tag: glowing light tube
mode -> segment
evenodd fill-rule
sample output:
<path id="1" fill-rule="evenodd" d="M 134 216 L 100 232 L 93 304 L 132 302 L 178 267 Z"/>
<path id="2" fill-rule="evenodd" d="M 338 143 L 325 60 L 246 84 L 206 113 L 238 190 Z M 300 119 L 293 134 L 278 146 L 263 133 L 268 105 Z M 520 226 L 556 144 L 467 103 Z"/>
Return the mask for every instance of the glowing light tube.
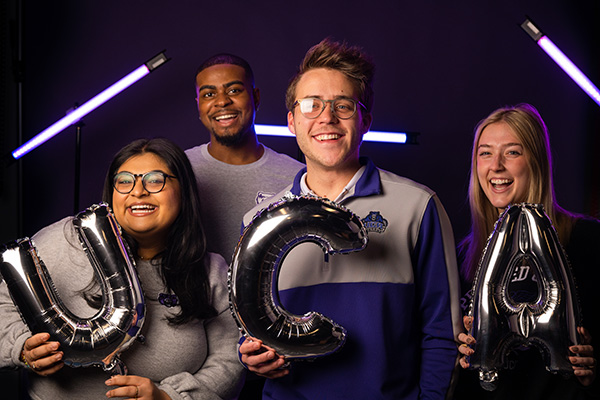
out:
<path id="1" fill-rule="evenodd" d="M 530 19 L 527 19 L 521 26 L 532 38 L 580 87 L 585 92 L 600 106 L 600 91 L 562 51 L 545 35 L 541 31 Z"/>
<path id="2" fill-rule="evenodd" d="M 92 111 L 145 76 L 168 60 L 164 54 L 160 53 L 100 93 L 82 105 L 78 107 L 28 141 L 12 152 L 12 155 L 15 160 L 23 156 L 61 132 L 61 131 L 75 123 Z"/>
<path id="3" fill-rule="evenodd" d="M 404 133 L 373 131 L 369 131 L 364 135 L 363 140 L 366 141 L 376 142 L 397 143 L 403 144 L 410 143 L 415 143 L 410 136 L 412 134 Z M 256 124 L 255 129 L 258 135 L 274 136 L 289 137 L 295 137 L 289 130 L 287 126 L 263 125 Z"/>
<path id="4" fill-rule="evenodd" d="M 600 90 L 580 71 L 578 67 L 573 64 L 567 56 L 557 47 L 554 44 L 547 36 L 544 36 L 539 39 L 537 43 L 582 89 L 600 106 Z"/>

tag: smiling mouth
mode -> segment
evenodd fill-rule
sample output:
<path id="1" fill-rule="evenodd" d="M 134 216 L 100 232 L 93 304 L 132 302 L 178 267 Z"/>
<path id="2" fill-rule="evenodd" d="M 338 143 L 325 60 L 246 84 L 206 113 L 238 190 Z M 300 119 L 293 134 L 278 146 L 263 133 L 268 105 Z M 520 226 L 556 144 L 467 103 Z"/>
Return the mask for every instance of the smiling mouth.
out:
<path id="1" fill-rule="evenodd" d="M 509 179 L 492 179 L 491 178 L 490 183 L 495 189 L 501 189 L 505 188 L 509 186 L 513 183 L 513 180 Z"/>
<path id="2" fill-rule="evenodd" d="M 318 141 L 335 140 L 339 139 L 342 135 L 333 133 L 331 134 L 323 134 L 314 136 L 314 139 L 318 140 Z"/>
<path id="3" fill-rule="evenodd" d="M 152 212 L 156 210 L 156 207 L 152 205 L 145 204 L 143 205 L 136 205 L 130 206 L 130 209 L 133 214 L 147 214 Z"/>
<path id="4" fill-rule="evenodd" d="M 233 119 L 237 117 L 237 114 L 233 113 L 235 114 L 225 114 L 219 115 L 213 118 L 217 121 L 225 121 Z"/>

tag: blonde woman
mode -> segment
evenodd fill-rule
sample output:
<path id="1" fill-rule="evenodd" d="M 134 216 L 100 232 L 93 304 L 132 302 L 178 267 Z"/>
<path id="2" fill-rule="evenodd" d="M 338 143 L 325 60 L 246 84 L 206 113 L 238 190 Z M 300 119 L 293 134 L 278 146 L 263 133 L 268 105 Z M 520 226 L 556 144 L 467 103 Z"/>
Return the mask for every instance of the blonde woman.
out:
<path id="1" fill-rule="evenodd" d="M 596 362 L 590 335 L 597 338 L 600 333 L 598 326 L 598 313 L 593 294 L 600 267 L 600 254 L 597 249 L 600 242 L 600 223 L 590 218 L 574 214 L 560 207 L 557 203 L 553 187 L 551 154 L 547 129 L 537 110 L 529 104 L 519 104 L 515 106 L 497 109 L 476 126 L 473 148 L 469 193 L 472 225 L 471 231 L 459 245 L 459 262 L 461 261 L 461 277 L 464 296 L 461 300 L 463 307 L 469 304 L 471 296 L 470 290 L 482 252 L 499 216 L 510 204 L 523 202 L 543 204 L 547 214 L 552 221 L 569 259 L 577 282 L 584 319 L 583 326 L 578 328 L 584 344 L 570 347 L 572 353 L 569 358 L 573 365 L 574 377 L 566 379 L 546 371 L 540 353 L 535 349 L 518 349 L 510 356 L 507 368 L 501 371 L 497 389 L 490 393 L 480 388 L 476 371 L 461 371 L 454 398 L 484 399 L 489 398 L 507 399 L 574 399 L 587 398 L 594 390 L 595 367 Z M 508 288 L 511 297 L 520 302 L 532 302 L 538 297 L 535 271 L 525 266 L 514 275 Z M 467 356 L 474 352 L 470 347 L 462 345 L 458 349 L 463 355 L 460 361 L 462 368 L 468 368 Z M 475 338 L 462 332 L 457 338 L 464 344 L 475 344 Z M 465 316 L 465 326 L 469 329 L 471 320 Z"/>

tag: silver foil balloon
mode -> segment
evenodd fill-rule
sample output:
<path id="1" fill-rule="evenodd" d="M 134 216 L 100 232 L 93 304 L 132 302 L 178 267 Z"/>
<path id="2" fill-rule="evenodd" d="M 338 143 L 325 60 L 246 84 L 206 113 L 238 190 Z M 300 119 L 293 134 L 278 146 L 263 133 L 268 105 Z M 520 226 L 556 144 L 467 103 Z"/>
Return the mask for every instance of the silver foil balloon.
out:
<path id="1" fill-rule="evenodd" d="M 367 234 L 359 218 L 343 207 L 325 199 L 290 196 L 260 212 L 246 228 L 235 250 L 229 273 L 230 308 L 242 333 L 262 340 L 264 345 L 269 346 L 288 359 L 309 359 L 327 355 L 339 350 L 345 341 L 346 333 L 344 328 L 318 312 L 310 311 L 303 315 L 292 314 L 281 305 L 278 290 L 279 271 L 289 251 L 302 242 L 313 242 L 321 246 L 325 254 L 344 253 L 365 249 L 367 242 Z"/>
<path id="2" fill-rule="evenodd" d="M 495 390 L 499 377 L 498 372 L 502 369 L 509 352 L 520 346 L 537 348 L 541 353 L 547 370 L 553 373 L 560 373 L 566 376 L 574 373 L 568 358 L 570 346 L 577 344 L 578 340 L 576 328 L 580 322 L 579 305 L 574 282 L 568 262 L 555 230 L 540 204 L 523 204 L 508 207 L 496 224 L 494 231 L 489 238 L 479 266 L 473 288 L 471 311 L 473 325 L 470 332 L 477 342 L 469 361 L 472 369 L 479 369 L 480 385 L 487 390 Z M 516 268 L 523 263 L 534 269 L 537 279 L 537 300 L 520 304 L 509 295 L 508 286 Z"/>
<path id="3" fill-rule="evenodd" d="M 121 236 L 119 226 L 107 205 L 101 204 L 92 206 L 75 217 L 73 223 L 85 252 L 101 285 L 103 303 L 101 309 L 90 319 L 80 319 L 66 308 L 55 288 L 49 272 L 29 239 L 25 238 L 6 245 L 2 252 L 1 274 L 7 284 L 10 294 L 22 317 L 32 333 L 48 332 L 52 341 L 59 341 L 65 364 L 74 367 L 100 366 L 106 371 L 126 373 L 125 365 L 118 359 L 118 355 L 130 346 L 141 330 L 145 314 L 145 304 L 142 291 L 128 247 Z"/>

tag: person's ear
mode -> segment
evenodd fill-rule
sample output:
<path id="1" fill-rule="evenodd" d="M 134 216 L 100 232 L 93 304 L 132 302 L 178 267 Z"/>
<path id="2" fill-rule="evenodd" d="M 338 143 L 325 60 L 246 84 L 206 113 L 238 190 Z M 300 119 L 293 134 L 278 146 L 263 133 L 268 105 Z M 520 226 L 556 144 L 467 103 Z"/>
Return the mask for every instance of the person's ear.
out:
<path id="1" fill-rule="evenodd" d="M 296 134 L 295 130 L 294 119 L 294 115 L 292 111 L 289 111 L 287 115 L 288 127 L 288 128 L 294 135 Z"/>
<path id="2" fill-rule="evenodd" d="M 255 109 L 256 110 L 258 111 L 260 103 L 260 92 L 259 88 L 254 88 L 253 91 L 253 97 Z"/>
<path id="3" fill-rule="evenodd" d="M 371 113 L 370 112 L 366 112 L 363 114 L 361 114 L 361 127 L 362 135 L 363 135 L 369 131 L 372 121 L 373 118 Z"/>

